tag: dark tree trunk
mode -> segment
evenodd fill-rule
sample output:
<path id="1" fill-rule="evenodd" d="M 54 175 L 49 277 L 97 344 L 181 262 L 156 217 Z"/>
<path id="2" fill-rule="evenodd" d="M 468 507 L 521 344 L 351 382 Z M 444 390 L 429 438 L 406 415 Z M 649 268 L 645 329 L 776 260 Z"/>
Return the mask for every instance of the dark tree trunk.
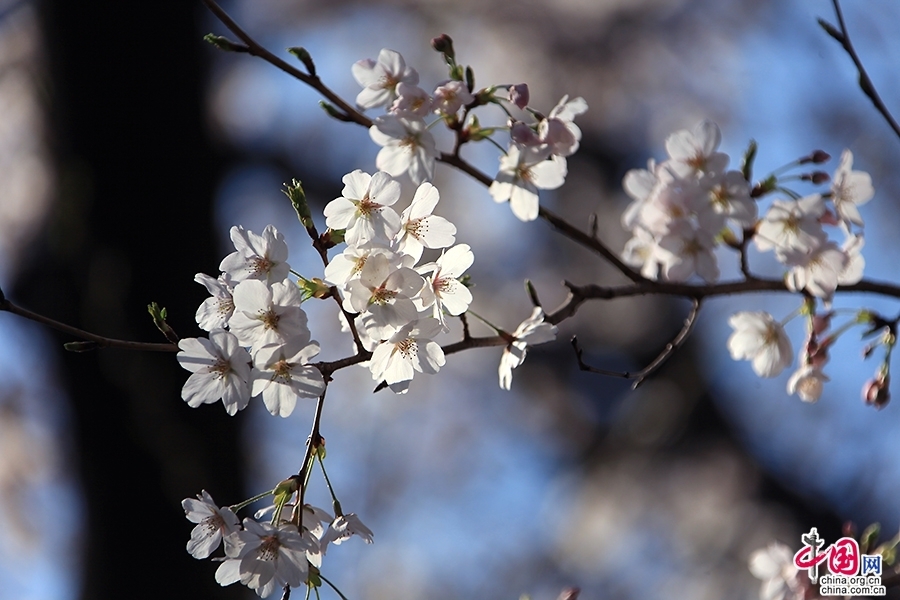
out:
<path id="1" fill-rule="evenodd" d="M 153 326 L 145 307 L 153 300 L 169 308 L 171 325 L 184 337 L 199 335 L 192 314 L 207 293 L 192 280 L 198 270 L 216 274 L 218 259 L 212 229 L 212 199 L 218 164 L 205 130 L 202 102 L 204 45 L 196 25 L 202 9 L 195 2 L 164 0 L 144 3 L 50 0 L 40 3 L 47 55 L 51 142 L 59 175 L 54 206 L 44 235 L 10 297 L 31 309 L 102 335 L 144 341 L 165 341 Z M 240 500 L 242 472 L 237 418 L 229 418 L 220 405 L 190 409 L 180 398 L 180 389 L 187 376 L 171 353 L 146 353 L 118 350 L 71 354 L 60 351 L 60 363 L 71 403 L 74 455 L 70 465 L 78 474 L 86 509 L 82 545 L 83 599 L 238 597 L 239 589 L 220 589 L 214 580 L 215 563 L 194 561 L 183 549 L 193 526 L 184 519 L 179 501 L 206 488 L 222 504 Z"/>

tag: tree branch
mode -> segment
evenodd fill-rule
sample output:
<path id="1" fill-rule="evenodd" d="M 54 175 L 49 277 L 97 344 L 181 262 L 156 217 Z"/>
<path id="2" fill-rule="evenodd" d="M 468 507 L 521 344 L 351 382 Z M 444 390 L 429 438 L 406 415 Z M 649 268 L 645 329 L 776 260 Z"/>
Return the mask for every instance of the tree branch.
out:
<path id="1" fill-rule="evenodd" d="M 21 307 L 10 301 L 0 289 L 0 311 L 5 311 L 42 324 L 62 332 L 66 333 L 83 340 L 88 340 L 88 343 L 75 343 L 66 344 L 66 349 L 81 352 L 104 348 L 118 348 L 132 350 L 167 352 L 179 352 L 178 345 L 171 343 L 155 343 L 139 342 L 115 339 L 91 333 L 44 316 Z"/>
<path id="2" fill-rule="evenodd" d="M 896 135 L 900 138 L 900 126 L 894 118 L 880 97 L 852 43 L 844 20 L 839 0 L 832 0 L 838 22 L 839 29 L 820 18 L 819 23 L 831 37 L 838 41 L 854 63 L 858 72 L 858 82 L 861 89 L 873 104 L 876 109 L 884 118 Z"/>
<path id="3" fill-rule="evenodd" d="M 691 311 L 685 320 L 682 328 L 679 332 L 649 364 L 638 372 L 620 372 L 597 368 L 587 364 L 583 359 L 583 351 L 578 344 L 576 336 L 572 338 L 571 343 L 575 351 L 579 367 L 583 371 L 591 372 L 603 375 L 635 380 L 632 389 L 639 387 L 648 377 L 656 372 L 686 341 L 693 329 L 699 314 L 701 303 L 700 299 L 694 299 Z"/>

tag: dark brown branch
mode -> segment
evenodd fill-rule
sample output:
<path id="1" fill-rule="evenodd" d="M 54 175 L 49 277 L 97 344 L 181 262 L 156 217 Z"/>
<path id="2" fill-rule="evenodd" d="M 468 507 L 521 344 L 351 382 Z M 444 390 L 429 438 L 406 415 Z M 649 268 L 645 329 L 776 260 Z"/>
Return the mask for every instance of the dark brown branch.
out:
<path id="1" fill-rule="evenodd" d="M 839 0 L 832 0 L 838 22 L 839 30 L 835 29 L 832 25 L 819 18 L 820 24 L 830 36 L 839 42 L 854 64 L 858 72 L 858 80 L 860 88 L 873 104 L 877 111 L 882 115 L 896 135 L 900 138 L 900 126 L 889 111 L 878 93 L 852 43 L 843 16 Z"/>
<path id="2" fill-rule="evenodd" d="M 635 379 L 631 389 L 639 387 L 648 377 L 656 372 L 686 341 L 693 329 L 699 314 L 701 303 L 700 299 L 694 299 L 692 308 L 680 331 L 646 367 L 636 372 L 620 372 L 597 368 L 587 364 L 583 359 L 583 352 L 577 341 L 577 337 L 572 338 L 571 343 L 575 351 L 579 367 L 582 371 L 586 371 L 608 376 L 613 376 L 628 379 Z"/>
<path id="3" fill-rule="evenodd" d="M 343 112 L 350 120 L 368 128 L 372 126 L 372 121 L 347 103 L 343 99 L 322 83 L 318 76 L 308 75 L 276 56 L 259 44 L 237 25 L 223 9 L 213 0 L 201 0 L 214 15 L 247 46 L 247 53 L 263 59 L 288 74 L 313 88 Z"/>
<path id="4" fill-rule="evenodd" d="M 36 313 L 16 305 L 4 296 L 0 290 L 0 311 L 5 311 L 42 324 L 62 332 L 93 343 L 95 345 L 67 346 L 78 351 L 82 351 L 105 348 L 119 348 L 123 349 L 164 352 L 179 352 L 178 345 L 171 343 L 149 343 L 115 339 L 91 333 L 63 323 Z"/>

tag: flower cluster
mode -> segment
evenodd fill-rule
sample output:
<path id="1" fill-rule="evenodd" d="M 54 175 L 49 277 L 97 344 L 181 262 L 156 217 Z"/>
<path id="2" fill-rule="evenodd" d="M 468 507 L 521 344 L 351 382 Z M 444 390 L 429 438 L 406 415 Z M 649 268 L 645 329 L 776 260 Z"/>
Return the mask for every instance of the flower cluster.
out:
<path id="1" fill-rule="evenodd" d="M 445 362 L 443 351 L 433 338 L 447 329 L 446 315 L 459 315 L 467 310 L 472 298 L 468 288 L 458 280 L 474 261 L 474 255 L 467 244 L 455 245 L 456 227 L 445 218 L 432 214 L 440 198 L 437 188 L 426 182 L 419 185 L 410 205 L 399 215 L 392 207 L 400 198 L 401 186 L 386 171 L 370 175 L 358 170 L 344 176 L 342 196 L 331 201 L 325 208 L 326 224 L 333 230 L 343 230 L 347 247 L 331 259 L 325 269 L 324 280 L 342 290 L 344 311 L 355 314 L 354 325 L 366 350 L 373 352 L 368 367 L 375 381 L 383 381 L 396 393 L 406 392 L 415 372 L 435 374 Z M 426 249 L 444 249 L 436 261 L 417 265 Z"/>
<path id="2" fill-rule="evenodd" d="M 851 231 L 851 225 L 862 226 L 863 222 L 856 207 L 870 199 L 874 192 L 868 174 L 852 170 L 852 154 L 845 150 L 829 193 L 775 200 L 759 220 L 757 200 L 780 187 L 774 175 L 754 186 L 740 170 L 727 170 L 731 158 L 718 150 L 721 139 L 719 128 L 713 122 L 703 121 L 692 131 L 683 130 L 671 134 L 665 142 L 669 158 L 658 165 L 651 161 L 648 168 L 629 171 L 624 180 L 624 188 L 633 201 L 623 215 L 623 226 L 633 233 L 623 252 L 625 263 L 639 268 L 646 278 L 683 281 L 696 274 L 707 282 L 717 281 L 720 271 L 713 250 L 723 241 L 740 248 L 735 230 L 752 240 L 759 251 L 772 251 L 787 270 L 786 283 L 792 291 L 804 291 L 829 301 L 837 286 L 855 283 L 861 279 L 864 263 L 860 253 L 863 243 L 862 233 Z M 822 225 L 839 225 L 845 236 L 841 245 L 829 239 Z M 797 163 L 824 162 L 829 157 L 818 151 Z M 800 177 L 817 183 L 828 179 L 827 174 L 817 172 Z"/>
<path id="3" fill-rule="evenodd" d="M 257 512 L 253 518 L 246 518 L 240 521 L 230 507 L 219 508 L 205 490 L 195 499 L 185 499 L 182 503 L 187 519 L 196 524 L 186 549 L 196 559 L 208 558 L 220 545 L 224 545 L 224 557 L 216 559 L 220 564 L 215 575 L 216 580 L 222 587 L 239 582 L 253 590 L 261 597 L 266 597 L 280 589 L 312 585 L 313 569 L 320 569 L 329 544 L 337 545 L 356 534 L 368 544 L 373 542 L 373 533 L 353 513 L 332 517 L 326 510 L 306 504 L 301 511 L 293 504 L 283 504 L 280 509 L 274 506 Z M 270 512 L 274 513 L 270 522 L 262 521 Z"/>
<path id="4" fill-rule="evenodd" d="M 819 184 L 832 180 L 830 191 L 802 197 L 783 187 L 775 173 L 755 185 L 749 179 L 756 146 L 750 146 L 743 170 L 728 170 L 730 156 L 719 151 L 721 136 L 718 126 L 705 120 L 692 131 L 673 132 L 666 140 L 668 159 L 658 164 L 651 161 L 648 168 L 628 171 L 622 184 L 633 201 L 623 214 L 622 223 L 633 234 L 622 254 L 624 262 L 640 269 L 644 278 L 683 282 L 696 274 L 709 284 L 718 280 L 720 272 L 714 250 L 722 243 L 741 253 L 743 271 L 747 274 L 746 251 L 750 242 L 760 252 L 772 251 L 785 270 L 784 279 L 787 290 L 803 293 L 808 299 L 799 312 L 808 317 L 808 334 L 800 356 L 800 366 L 787 383 L 787 391 L 810 403 L 818 400 L 828 379 L 823 371 L 831 344 L 851 325 L 868 322 L 867 312 L 835 332 L 828 332 L 833 312 L 815 314 L 815 298 L 828 306 L 838 285 L 851 285 L 861 280 L 865 264 L 862 254 L 864 222 L 857 208 L 875 195 L 869 174 L 852 170 L 853 154 L 846 149 L 832 178 L 819 170 L 792 178 Z M 728 322 L 734 331 L 727 342 L 732 359 L 751 361 L 754 372 L 761 377 L 775 377 L 793 363 L 793 350 L 783 324 L 764 311 L 735 313 Z M 828 161 L 826 153 L 818 150 L 788 167 Z M 864 397 L 876 397 L 889 379 L 884 374 L 864 391 Z M 773 200 L 760 219 L 758 201 L 776 191 L 789 197 Z M 829 239 L 825 226 L 835 227 L 844 236 L 840 243 Z"/>
<path id="5" fill-rule="evenodd" d="M 289 279 L 288 250 L 284 237 L 270 224 L 260 235 L 236 225 L 230 230 L 235 251 L 224 258 L 220 265 L 221 275 L 216 279 L 200 273 L 195 278 L 212 294 L 197 310 L 196 319 L 201 328 L 209 332 L 209 338 L 185 338 L 179 341 L 178 360 L 181 366 L 192 373 L 182 389 L 182 398 L 193 407 L 222 400 L 228 414 L 233 415 L 247 406 L 251 397 L 260 396 L 271 414 L 286 417 L 293 412 L 298 398 L 315 398 L 323 393 L 325 385 L 321 372 L 308 362 L 319 353 L 318 343 L 310 339 L 306 313 L 301 307 L 301 292 Z"/>
<path id="6" fill-rule="evenodd" d="M 456 64 L 450 39 L 444 35 L 432 43 L 444 56 L 451 69 L 452 78 L 438 84 L 431 94 L 419 86 L 419 76 L 396 51 L 382 48 L 377 60 L 365 59 L 353 64 L 353 76 L 363 88 L 355 102 L 362 110 L 385 106 L 386 114 L 376 118 L 370 129 L 371 139 L 381 147 L 376 159 L 377 168 L 397 178 L 406 173 L 415 184 L 433 180 L 435 161 L 440 155 L 425 119 L 433 114 L 459 132 L 459 141 L 478 141 L 489 136 L 495 128 L 482 128 L 470 110 L 484 104 L 509 104 L 537 117 L 529 123 L 514 118 L 504 105 L 509 118 L 510 143 L 508 151 L 500 160 L 500 170 L 490 188 L 490 194 L 496 202 L 508 202 L 515 216 L 524 221 L 536 220 L 539 210 L 538 189 L 557 189 L 563 184 L 567 171 L 566 158 L 578 149 L 582 133 L 573 120 L 588 109 L 582 97 L 571 100 L 566 96 L 545 116 L 528 107 L 529 92 L 526 84 L 497 86 L 477 91 L 462 79 L 462 69 Z M 508 90 L 504 98 L 495 94 L 502 89 Z"/>

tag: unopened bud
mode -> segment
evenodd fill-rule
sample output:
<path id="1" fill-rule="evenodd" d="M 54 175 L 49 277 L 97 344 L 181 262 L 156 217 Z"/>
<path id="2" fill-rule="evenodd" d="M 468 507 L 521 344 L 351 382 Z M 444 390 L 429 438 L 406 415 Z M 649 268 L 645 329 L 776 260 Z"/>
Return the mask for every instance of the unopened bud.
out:
<path id="1" fill-rule="evenodd" d="M 862 390 L 863 401 L 867 404 L 873 406 L 877 409 L 880 409 L 887 405 L 890 399 L 889 388 L 889 376 L 884 376 L 867 381 Z"/>
<path id="2" fill-rule="evenodd" d="M 433 49 L 452 59 L 455 58 L 455 53 L 452 40 L 448 34 L 442 34 L 441 35 L 432 39 L 431 44 Z"/>
<path id="3" fill-rule="evenodd" d="M 239 52 L 244 53 L 249 52 L 249 48 L 246 46 L 222 36 L 218 36 L 210 33 L 204 36 L 203 40 L 221 50 L 233 52 Z"/>
<path id="4" fill-rule="evenodd" d="M 289 198 L 302 225 L 307 229 L 312 229 L 314 225 L 310 209 L 307 202 L 306 196 L 300 181 L 294 178 L 290 184 L 284 184 L 283 193 Z"/>
<path id="5" fill-rule="evenodd" d="M 306 68 L 310 76 L 316 77 L 316 68 L 311 56 L 305 48 L 301 47 L 289 47 L 287 51 L 301 61 Z"/>
<path id="6" fill-rule="evenodd" d="M 829 154 L 821 150 L 817 150 L 812 153 L 798 160 L 798 164 L 807 164 L 811 163 L 816 164 L 822 164 L 826 162 L 831 158 Z"/>
<path id="7" fill-rule="evenodd" d="M 529 102 L 530 96 L 528 85 L 524 83 L 509 86 L 508 94 L 508 100 L 520 109 L 524 110 L 527 106 Z"/>

